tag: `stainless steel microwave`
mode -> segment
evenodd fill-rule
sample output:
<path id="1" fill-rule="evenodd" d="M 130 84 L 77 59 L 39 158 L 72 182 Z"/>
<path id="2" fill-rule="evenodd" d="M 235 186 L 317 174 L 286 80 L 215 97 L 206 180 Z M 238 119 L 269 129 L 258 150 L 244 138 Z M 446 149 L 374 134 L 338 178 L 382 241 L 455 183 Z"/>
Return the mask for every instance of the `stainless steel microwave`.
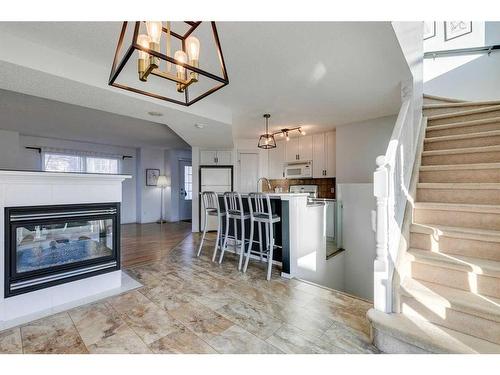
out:
<path id="1" fill-rule="evenodd" d="M 312 178 L 312 165 L 311 161 L 306 163 L 290 164 L 285 166 L 285 178 L 291 179 L 294 178 Z"/>

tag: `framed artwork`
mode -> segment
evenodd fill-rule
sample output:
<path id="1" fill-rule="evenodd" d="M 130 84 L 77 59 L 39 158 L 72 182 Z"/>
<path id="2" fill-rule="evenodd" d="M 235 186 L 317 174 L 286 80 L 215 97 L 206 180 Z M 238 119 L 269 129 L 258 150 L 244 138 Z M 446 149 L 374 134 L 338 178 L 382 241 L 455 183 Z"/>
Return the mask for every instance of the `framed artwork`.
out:
<path id="1" fill-rule="evenodd" d="M 158 169 L 146 169 L 146 186 L 157 186 L 157 181 L 160 174 L 160 170 Z"/>
<path id="2" fill-rule="evenodd" d="M 423 39 L 426 40 L 436 36 L 436 22 L 434 21 L 425 21 L 424 24 L 424 28 Z"/>
<path id="3" fill-rule="evenodd" d="M 472 21 L 445 21 L 444 24 L 445 38 L 445 42 L 462 36 L 467 34 L 472 33 Z"/>

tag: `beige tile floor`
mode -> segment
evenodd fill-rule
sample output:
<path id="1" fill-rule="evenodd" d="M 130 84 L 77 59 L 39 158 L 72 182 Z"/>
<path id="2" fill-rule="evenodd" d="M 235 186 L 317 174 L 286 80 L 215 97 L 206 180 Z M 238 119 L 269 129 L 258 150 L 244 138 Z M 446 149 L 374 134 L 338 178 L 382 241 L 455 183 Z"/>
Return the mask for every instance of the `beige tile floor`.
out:
<path id="1" fill-rule="evenodd" d="M 38 320 L 34 322 L 0 332 L 0 353 L 377 353 L 377 349 L 370 345 L 368 337 L 368 324 L 365 315 L 371 304 L 361 300 L 299 281 L 280 278 L 278 269 L 274 270 L 272 280 L 265 281 L 265 265 L 252 260 L 246 275 L 236 270 L 236 257 L 229 253 L 222 265 L 210 262 L 212 247 L 208 242 L 200 259 L 194 255 L 200 237 L 189 235 L 170 252 L 157 261 L 127 269 L 128 273 L 144 284 L 142 288 Z"/>

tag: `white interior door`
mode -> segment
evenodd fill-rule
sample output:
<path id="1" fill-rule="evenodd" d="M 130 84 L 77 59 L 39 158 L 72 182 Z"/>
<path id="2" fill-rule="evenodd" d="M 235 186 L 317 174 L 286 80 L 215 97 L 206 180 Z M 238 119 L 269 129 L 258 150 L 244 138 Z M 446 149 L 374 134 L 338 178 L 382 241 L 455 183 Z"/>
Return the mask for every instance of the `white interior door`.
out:
<path id="1" fill-rule="evenodd" d="M 187 160 L 180 160 L 179 163 L 180 186 L 179 191 L 179 220 L 187 220 L 191 219 L 192 215 L 192 166 L 191 161 Z"/>
<path id="2" fill-rule="evenodd" d="M 239 185 L 240 192 L 245 193 L 253 192 L 257 191 L 257 186 L 259 163 L 258 153 L 239 153 L 240 158 Z"/>

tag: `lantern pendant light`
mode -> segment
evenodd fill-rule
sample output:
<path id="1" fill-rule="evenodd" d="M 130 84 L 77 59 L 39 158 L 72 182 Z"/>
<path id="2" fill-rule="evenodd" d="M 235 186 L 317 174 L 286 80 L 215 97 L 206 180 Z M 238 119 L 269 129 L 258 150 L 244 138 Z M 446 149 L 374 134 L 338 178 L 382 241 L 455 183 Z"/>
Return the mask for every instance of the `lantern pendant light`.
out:
<path id="1" fill-rule="evenodd" d="M 266 128 L 265 133 L 260 136 L 258 144 L 258 147 L 264 149 L 269 149 L 276 148 L 276 142 L 273 134 L 269 132 L 268 126 L 269 118 L 272 116 L 269 114 L 264 114 L 263 116 L 265 119 L 266 124 L 265 127 Z"/>

